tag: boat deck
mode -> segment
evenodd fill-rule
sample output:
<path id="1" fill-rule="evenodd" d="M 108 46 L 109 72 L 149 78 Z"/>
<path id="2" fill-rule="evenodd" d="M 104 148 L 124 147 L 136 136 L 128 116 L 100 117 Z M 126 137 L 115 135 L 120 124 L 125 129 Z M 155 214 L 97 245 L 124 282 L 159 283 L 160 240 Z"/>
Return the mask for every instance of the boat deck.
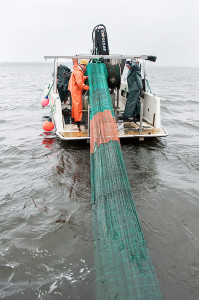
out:
<path id="1" fill-rule="evenodd" d="M 164 128 L 156 128 L 147 122 L 142 122 L 142 131 L 140 134 L 140 122 L 125 122 L 120 120 L 117 123 L 119 135 L 120 138 L 141 138 L 150 137 L 167 136 L 168 134 Z M 64 130 L 65 131 L 57 133 L 60 138 L 66 140 L 81 140 L 85 139 L 89 140 L 90 138 L 89 134 L 88 133 L 88 126 L 86 125 L 81 125 L 79 129 L 76 124 L 66 124 L 65 123 Z"/>

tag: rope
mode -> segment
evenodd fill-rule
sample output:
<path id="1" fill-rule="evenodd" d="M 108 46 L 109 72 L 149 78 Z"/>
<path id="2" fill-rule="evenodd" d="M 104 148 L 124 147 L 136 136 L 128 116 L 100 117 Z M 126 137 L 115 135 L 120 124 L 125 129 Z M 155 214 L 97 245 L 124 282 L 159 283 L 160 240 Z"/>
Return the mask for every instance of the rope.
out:
<path id="1" fill-rule="evenodd" d="M 56 97 L 58 98 L 55 98 L 53 105 L 51 107 L 50 115 L 51 119 L 52 117 L 55 113 L 56 109 L 56 105 L 55 104 L 56 100 L 60 97 Z"/>
<path id="2" fill-rule="evenodd" d="M 152 94 L 152 93 L 148 80 L 146 78 L 147 84 L 147 93 L 148 91 L 149 90 L 151 94 Z"/>
<path id="3" fill-rule="evenodd" d="M 55 99 L 53 105 L 51 107 L 49 118 L 52 119 L 52 117 L 55 113 L 56 109 L 55 103 L 56 99 L 60 98 L 58 97 L 56 98 Z M 54 79 L 51 85 L 51 87 L 49 83 L 49 87 L 50 86 L 49 90 L 46 96 L 47 97 L 48 97 L 54 84 Z"/>
<path id="4" fill-rule="evenodd" d="M 54 79 L 53 82 L 51 86 L 47 95 L 48 97 L 54 84 Z"/>

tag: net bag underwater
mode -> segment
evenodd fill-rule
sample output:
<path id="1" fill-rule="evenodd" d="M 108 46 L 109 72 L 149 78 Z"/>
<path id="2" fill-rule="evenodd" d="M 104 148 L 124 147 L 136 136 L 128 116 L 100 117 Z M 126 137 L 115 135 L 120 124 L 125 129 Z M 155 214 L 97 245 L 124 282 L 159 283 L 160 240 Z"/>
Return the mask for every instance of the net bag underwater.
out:
<path id="1" fill-rule="evenodd" d="M 89 96 L 91 108 L 90 123 L 90 148 L 91 182 L 92 221 L 95 250 L 95 262 L 97 293 L 96 297 L 98 300 L 107 299 L 131 300 L 136 299 L 154 300 L 162 298 L 156 274 L 153 267 L 140 225 L 136 211 L 130 186 L 121 150 L 118 132 L 112 102 L 107 83 L 107 71 L 104 63 L 90 63 L 87 68 L 89 79 Z"/>

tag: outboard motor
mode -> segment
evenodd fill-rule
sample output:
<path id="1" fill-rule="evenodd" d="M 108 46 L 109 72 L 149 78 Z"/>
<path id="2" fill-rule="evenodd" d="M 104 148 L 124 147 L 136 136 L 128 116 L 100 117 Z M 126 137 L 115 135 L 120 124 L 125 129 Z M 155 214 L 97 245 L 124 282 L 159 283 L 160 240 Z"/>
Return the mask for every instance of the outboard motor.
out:
<path id="1" fill-rule="evenodd" d="M 107 33 L 106 28 L 103 24 L 102 24 L 95 26 L 92 33 L 93 47 L 92 55 L 109 55 L 109 50 Z M 111 64 L 110 60 L 108 59 L 100 59 L 105 63 L 107 70 L 108 77 L 107 80 L 108 86 L 111 91 L 109 92 L 114 95 L 114 89 L 118 89 L 120 88 L 121 80 L 120 67 L 118 63 L 116 64 Z M 93 62 L 95 61 L 94 59 Z"/>
<path id="2" fill-rule="evenodd" d="M 107 35 L 106 28 L 103 24 L 99 24 L 94 28 L 92 33 L 93 47 L 93 55 L 109 55 L 108 39 Z"/>

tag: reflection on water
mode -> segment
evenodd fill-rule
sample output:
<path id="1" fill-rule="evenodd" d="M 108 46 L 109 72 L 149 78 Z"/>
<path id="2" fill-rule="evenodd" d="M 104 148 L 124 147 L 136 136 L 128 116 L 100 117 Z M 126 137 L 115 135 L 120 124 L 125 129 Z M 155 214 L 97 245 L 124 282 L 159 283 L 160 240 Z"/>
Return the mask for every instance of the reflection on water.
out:
<path id="1" fill-rule="evenodd" d="M 42 142 L 42 143 L 46 148 L 50 148 L 51 149 L 55 141 L 54 139 L 50 138 L 45 138 Z"/>

